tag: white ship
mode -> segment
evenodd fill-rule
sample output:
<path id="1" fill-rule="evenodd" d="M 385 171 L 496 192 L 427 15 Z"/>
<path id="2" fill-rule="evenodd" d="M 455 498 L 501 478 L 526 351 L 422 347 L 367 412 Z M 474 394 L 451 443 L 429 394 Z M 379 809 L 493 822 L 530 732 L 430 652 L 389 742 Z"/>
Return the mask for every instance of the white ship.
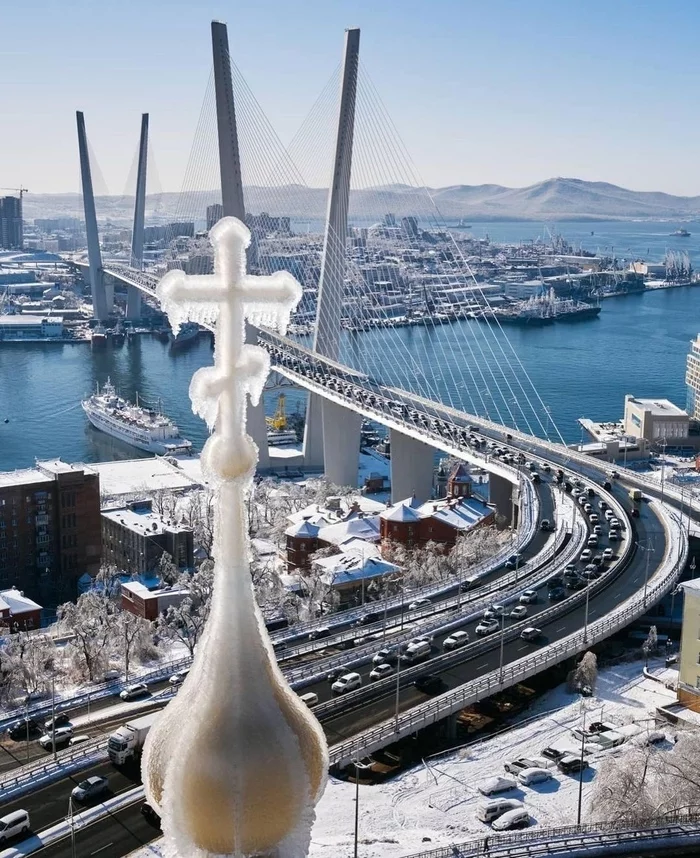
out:
<path id="1" fill-rule="evenodd" d="M 96 428 L 142 450 L 161 455 L 191 452 L 192 442 L 181 437 L 177 426 L 163 414 L 138 406 L 133 404 L 118 396 L 109 379 L 100 392 L 99 386 L 97 392 L 81 403 L 90 423 Z"/>

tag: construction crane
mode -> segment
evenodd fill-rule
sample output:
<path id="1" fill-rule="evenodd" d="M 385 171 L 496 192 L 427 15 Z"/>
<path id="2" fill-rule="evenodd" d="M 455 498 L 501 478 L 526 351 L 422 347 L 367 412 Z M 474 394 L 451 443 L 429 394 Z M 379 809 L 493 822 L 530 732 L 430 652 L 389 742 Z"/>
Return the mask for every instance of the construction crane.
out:
<path id="1" fill-rule="evenodd" d="M 20 202 L 21 201 L 22 201 L 24 193 L 28 193 L 30 191 L 27 189 L 22 187 L 18 188 L 4 188 L 0 187 L 0 190 L 9 190 L 14 191 L 19 193 Z"/>
<path id="2" fill-rule="evenodd" d="M 285 393 L 280 393 L 278 398 L 277 409 L 274 415 L 265 419 L 268 426 L 276 431 L 280 431 L 285 430 L 287 426 L 287 422 L 285 402 Z"/>

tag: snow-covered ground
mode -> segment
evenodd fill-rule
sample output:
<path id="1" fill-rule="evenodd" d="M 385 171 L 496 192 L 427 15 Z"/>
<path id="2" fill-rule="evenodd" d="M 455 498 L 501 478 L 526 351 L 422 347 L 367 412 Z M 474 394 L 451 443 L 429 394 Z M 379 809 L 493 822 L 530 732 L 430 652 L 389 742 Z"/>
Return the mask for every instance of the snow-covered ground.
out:
<path id="1" fill-rule="evenodd" d="M 479 783 L 496 774 L 505 774 L 502 762 L 520 756 L 540 756 L 542 749 L 551 744 L 578 746 L 570 730 L 581 725 L 583 705 L 586 709 L 587 722 L 604 719 L 618 724 L 639 723 L 645 730 L 654 728 L 655 708 L 675 700 L 675 693 L 643 675 L 643 661 L 636 661 L 600 670 L 595 697 L 584 699 L 567 692 L 563 685 L 541 696 L 527 712 L 527 723 L 449 753 L 437 755 L 388 782 L 373 786 L 359 785 L 359 851 L 363 858 L 400 858 L 422 850 L 449 845 L 487 834 L 492 829 L 475 818 L 475 808 L 484 798 L 477 790 Z M 309 858 L 351 858 L 354 844 L 355 784 L 331 779 L 317 809 Z M 553 780 L 504 794 L 524 801 L 535 826 L 549 827 L 576 823 L 579 783 L 577 775 L 567 776 L 555 771 Z M 589 758 L 592 768 L 583 775 L 582 823 L 588 821 L 588 802 L 596 769 L 609 754 L 626 754 L 625 745 Z M 650 663 L 650 671 L 663 680 L 677 680 L 677 672 Z M 156 844 L 135 854 L 152 856 L 160 853 Z"/>
<path id="2" fill-rule="evenodd" d="M 382 785 L 360 787 L 360 836 L 362 858 L 396 858 L 424 849 L 451 844 L 488 832 L 489 827 L 475 819 L 475 808 L 483 798 L 477 790 L 478 784 L 494 774 L 505 774 L 502 762 L 520 755 L 539 756 L 543 748 L 554 743 L 578 746 L 570 731 L 581 724 L 583 704 L 588 721 L 604 719 L 622 724 L 636 722 L 653 729 L 654 709 L 675 699 L 675 695 L 661 684 L 642 677 L 642 662 L 636 661 L 600 671 L 596 696 L 583 701 L 560 686 L 543 696 L 528 711 L 529 723 L 452 753 L 438 756 Z M 342 858 L 352 855 L 353 846 L 355 785 L 331 779 L 317 810 L 317 820 L 313 830 L 310 858 Z M 553 826 L 576 823 L 579 777 L 557 773 L 554 780 L 506 794 L 523 799 L 536 825 Z M 587 821 L 587 804 L 596 767 L 608 754 L 626 753 L 623 746 L 591 760 L 591 771 L 584 773 L 582 822 Z M 660 677 L 672 679 L 678 677 L 674 671 L 658 670 Z"/>

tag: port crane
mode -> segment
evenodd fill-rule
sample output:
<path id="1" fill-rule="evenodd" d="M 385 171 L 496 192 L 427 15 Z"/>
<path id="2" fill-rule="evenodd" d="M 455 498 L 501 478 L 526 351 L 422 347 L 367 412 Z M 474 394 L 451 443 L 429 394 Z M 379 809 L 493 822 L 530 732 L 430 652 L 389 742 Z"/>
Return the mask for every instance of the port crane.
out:
<path id="1" fill-rule="evenodd" d="M 276 431 L 281 431 L 287 429 L 286 405 L 285 400 L 286 398 L 284 393 L 280 393 L 278 398 L 277 409 L 274 415 L 266 418 L 267 425 Z"/>

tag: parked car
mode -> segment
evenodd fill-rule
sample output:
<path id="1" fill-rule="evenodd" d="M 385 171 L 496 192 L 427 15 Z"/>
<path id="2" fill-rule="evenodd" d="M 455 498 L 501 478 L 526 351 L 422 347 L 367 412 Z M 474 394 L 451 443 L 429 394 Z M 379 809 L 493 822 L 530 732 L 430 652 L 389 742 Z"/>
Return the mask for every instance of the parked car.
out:
<path id="1" fill-rule="evenodd" d="M 479 622 L 475 630 L 477 635 L 481 636 L 485 636 L 493 633 L 499 631 L 500 627 L 500 622 L 495 619 L 484 619 Z"/>
<path id="2" fill-rule="evenodd" d="M 537 762 L 529 758 L 524 757 L 520 757 L 513 760 L 507 761 L 504 764 L 504 770 L 510 774 L 518 775 L 523 770 L 540 767 Z"/>
<path id="3" fill-rule="evenodd" d="M 540 638 L 542 633 L 541 630 L 535 627 L 527 627 L 521 631 L 520 636 L 523 640 L 530 642 L 534 641 Z"/>
<path id="4" fill-rule="evenodd" d="M 520 620 L 527 616 L 527 607 L 524 605 L 518 605 L 511 610 L 509 615 L 511 619 L 516 620 Z"/>
<path id="5" fill-rule="evenodd" d="M 547 769 L 539 767 L 532 767 L 521 771 L 518 775 L 519 782 L 524 785 L 530 785 L 543 782 L 552 778 L 552 773 Z"/>
<path id="6" fill-rule="evenodd" d="M 478 790 L 484 795 L 491 795 L 500 792 L 504 792 L 516 788 L 517 784 L 516 780 L 511 777 L 499 776 L 495 776 L 486 780 L 478 785 Z"/>
<path id="7" fill-rule="evenodd" d="M 71 794 L 72 799 L 81 802 L 93 799 L 102 795 L 108 790 L 109 786 L 108 779 L 102 776 L 92 776 L 80 782 L 72 791 Z"/>
<path id="8" fill-rule="evenodd" d="M 145 683 L 139 683 L 128 686 L 118 694 L 122 700 L 128 701 L 142 697 L 149 694 L 148 687 Z"/>
<path id="9" fill-rule="evenodd" d="M 421 598 L 410 603 L 409 606 L 410 611 L 418 610 L 422 608 L 430 607 L 432 604 L 431 600 L 427 598 Z"/>
<path id="10" fill-rule="evenodd" d="M 362 683 L 362 678 L 360 674 L 356 672 L 350 672 L 342 675 L 332 684 L 331 689 L 334 693 L 339 694 L 346 693 L 361 687 Z"/>
<path id="11" fill-rule="evenodd" d="M 583 759 L 579 756 L 565 756 L 557 761 L 557 765 L 560 771 L 565 774 L 569 774 L 582 771 L 588 768 L 589 764 L 587 760 Z"/>
<path id="12" fill-rule="evenodd" d="M 517 799 L 499 798 L 483 802 L 477 806 L 476 815 L 479 820 L 483 822 L 489 823 L 501 816 L 509 811 L 519 809 L 523 807 L 523 802 Z"/>
<path id="13" fill-rule="evenodd" d="M 496 831 L 502 831 L 527 827 L 530 825 L 530 817 L 528 811 L 524 808 L 519 808 L 507 812 L 495 819 L 492 823 L 492 828 Z"/>
<path id="14" fill-rule="evenodd" d="M 73 729 L 69 726 L 62 726 L 40 737 L 39 742 L 42 748 L 48 751 L 54 750 L 54 743 L 57 750 L 67 747 L 73 735 Z"/>
<path id="15" fill-rule="evenodd" d="M 369 676 L 370 681 L 379 681 L 394 673 L 394 667 L 387 663 L 377 665 L 370 673 Z"/>
<path id="16" fill-rule="evenodd" d="M 538 599 L 537 591 L 532 589 L 525 590 L 520 596 L 519 599 L 520 604 L 524 604 L 524 605 L 536 603 Z"/>
<path id="17" fill-rule="evenodd" d="M 443 649 L 447 651 L 452 650 L 465 645 L 469 642 L 469 634 L 465 631 L 460 630 L 452 633 L 443 641 Z"/>

